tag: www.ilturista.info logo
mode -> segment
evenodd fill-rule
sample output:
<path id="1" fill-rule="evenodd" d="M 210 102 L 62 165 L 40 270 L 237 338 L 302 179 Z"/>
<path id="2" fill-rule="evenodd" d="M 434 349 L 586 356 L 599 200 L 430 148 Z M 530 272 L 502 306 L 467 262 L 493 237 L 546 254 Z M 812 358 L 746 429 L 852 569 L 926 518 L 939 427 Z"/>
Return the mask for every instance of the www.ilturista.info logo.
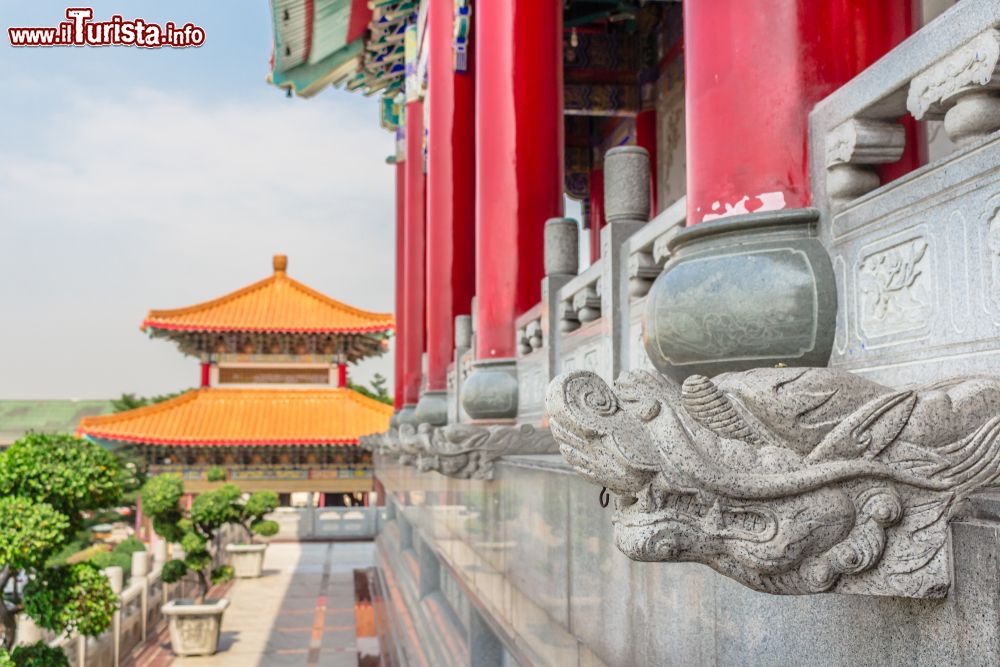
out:
<path id="1" fill-rule="evenodd" d="M 201 46 L 205 40 L 205 29 L 191 23 L 178 27 L 173 21 L 161 25 L 138 18 L 126 21 L 121 15 L 113 15 L 109 21 L 93 21 L 93 8 L 68 8 L 65 13 L 67 20 L 54 27 L 10 27 L 8 32 L 11 45 L 17 47 L 90 46 L 131 46 L 147 48 L 180 48 Z"/>

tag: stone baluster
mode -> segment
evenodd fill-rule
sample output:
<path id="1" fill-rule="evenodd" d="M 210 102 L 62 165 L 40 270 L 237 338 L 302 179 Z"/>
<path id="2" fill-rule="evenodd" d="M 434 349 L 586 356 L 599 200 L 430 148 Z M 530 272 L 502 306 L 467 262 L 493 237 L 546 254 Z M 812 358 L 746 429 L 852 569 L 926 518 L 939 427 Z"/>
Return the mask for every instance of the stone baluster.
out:
<path id="1" fill-rule="evenodd" d="M 951 140 L 961 146 L 973 143 L 1000 129 L 1000 30 L 994 28 L 986 31 L 915 77 L 910 83 L 906 107 L 917 120 L 943 118 L 945 131 Z"/>
<path id="2" fill-rule="evenodd" d="M 17 614 L 17 625 L 15 646 L 24 646 L 34 644 L 43 639 L 42 632 L 33 619 L 32 619 L 24 613 Z"/>
<path id="3" fill-rule="evenodd" d="M 121 635 L 121 603 L 113 613 L 112 624 L 113 662 L 114 667 L 118 667 L 120 663 Z M 124 583 L 124 573 L 122 568 L 118 566 L 111 566 L 102 570 L 108 579 L 113 593 L 120 599 L 122 594 Z"/>
<path id="4" fill-rule="evenodd" d="M 154 565 L 162 566 L 167 560 L 167 551 L 168 545 L 166 541 L 158 538 L 152 545 L 153 551 L 152 553 Z"/>
<path id="5" fill-rule="evenodd" d="M 135 551 L 132 555 L 130 584 L 141 586 L 141 637 L 145 639 L 147 632 L 147 626 L 149 603 L 149 589 L 148 576 L 150 569 L 150 553 L 147 551 Z"/>
<path id="6" fill-rule="evenodd" d="M 546 222 L 544 230 L 544 257 L 545 275 L 541 284 L 541 324 L 538 334 L 541 346 L 548 342 L 548 352 L 546 358 L 548 367 L 547 380 L 551 380 L 560 372 L 559 363 L 559 331 L 567 331 L 562 308 L 564 307 L 558 296 L 561 289 L 577 275 L 579 266 L 579 227 L 575 220 L 568 218 L 551 218 Z M 529 336 L 529 346 L 533 344 Z M 575 328 L 580 325 L 577 321 Z"/>
<path id="7" fill-rule="evenodd" d="M 825 144 L 825 156 L 827 171 L 827 194 L 835 211 L 852 200 L 880 186 L 880 179 L 872 166 L 895 162 L 901 158 L 905 147 L 905 135 L 903 126 L 899 123 L 862 119 L 852 119 L 834 128 L 827 136 Z"/>
<path id="8" fill-rule="evenodd" d="M 628 239 L 649 220 L 650 201 L 649 156 L 645 149 L 637 146 L 621 146 L 609 150 L 605 155 L 604 164 L 606 225 L 601 234 L 602 271 L 598 289 L 601 305 L 601 314 L 608 319 L 608 333 L 604 343 L 610 347 L 609 354 L 612 378 L 616 377 L 625 368 L 629 355 L 629 319 L 630 299 L 628 274 L 629 264 Z"/>
<path id="9" fill-rule="evenodd" d="M 464 413 L 461 403 L 462 387 L 464 379 L 462 366 L 463 358 L 473 346 L 472 335 L 472 315 L 459 315 L 454 318 L 454 338 L 455 342 L 454 359 L 454 375 L 452 380 L 455 384 L 449 405 L 448 422 L 453 423 L 463 421 Z"/>

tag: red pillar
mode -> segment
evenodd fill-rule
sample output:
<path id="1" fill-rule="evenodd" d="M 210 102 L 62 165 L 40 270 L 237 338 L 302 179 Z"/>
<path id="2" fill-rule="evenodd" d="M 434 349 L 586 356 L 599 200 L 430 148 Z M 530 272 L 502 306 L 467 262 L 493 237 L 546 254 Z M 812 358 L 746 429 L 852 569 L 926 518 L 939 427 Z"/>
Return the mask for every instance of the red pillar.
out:
<path id="1" fill-rule="evenodd" d="M 478 360 L 516 356 L 514 319 L 540 300 L 539 283 L 544 274 L 542 241 L 545 220 L 562 215 L 563 146 L 562 3 L 533 0 L 495 0 L 477 4 L 476 119 L 476 192 L 477 238 L 476 251 L 478 311 L 476 339 Z"/>
<path id="2" fill-rule="evenodd" d="M 423 169 L 423 103 L 418 100 L 406 103 L 405 118 L 405 142 L 406 146 L 405 175 L 404 286 L 404 300 L 403 309 L 406 334 L 400 340 L 403 351 L 403 406 L 415 406 L 418 400 L 421 380 L 421 357 L 424 351 L 425 335 L 424 311 L 425 307 L 425 180 Z"/>
<path id="3" fill-rule="evenodd" d="M 427 163 L 427 294 L 426 301 L 427 351 L 427 392 L 418 409 L 418 420 L 442 424 L 447 418 L 447 367 L 454 355 L 454 316 L 469 314 L 475 287 L 475 97 L 474 74 L 471 66 L 464 72 L 455 72 L 453 42 L 454 0 L 429 0 L 428 19 L 428 94 L 429 117 Z"/>
<path id="4" fill-rule="evenodd" d="M 398 155 L 394 160 L 395 177 L 396 219 L 395 317 L 394 366 L 394 407 L 397 412 L 403 407 L 404 383 L 403 347 L 402 342 L 405 338 L 405 314 L 404 309 L 405 297 L 405 163 Z"/>
<path id="5" fill-rule="evenodd" d="M 589 222 L 590 228 L 590 260 L 592 264 L 599 259 L 601 254 L 600 241 L 601 230 L 604 226 L 604 178 L 603 169 L 595 169 L 590 172 Z"/>
<path id="6" fill-rule="evenodd" d="M 807 115 L 814 105 L 910 34 L 915 26 L 912 0 L 824 0 L 716 0 L 684 3 L 688 225 L 726 215 L 810 205 L 807 156 Z M 920 165 L 919 150 L 906 153 L 904 171 Z M 906 142 L 913 147 L 916 136 L 912 125 Z"/>
<path id="7" fill-rule="evenodd" d="M 347 365 L 344 363 L 339 363 L 337 366 L 338 376 L 337 383 L 337 387 L 342 388 L 347 387 Z"/>
<path id="8" fill-rule="evenodd" d="M 200 382 L 200 387 L 204 388 L 210 386 L 211 370 L 211 362 L 201 362 L 200 369 L 201 373 Z"/>
<path id="9" fill-rule="evenodd" d="M 563 215 L 563 103 L 562 2 L 531 0 L 493 0 L 476 4 L 476 266 L 476 361 L 463 389 L 463 406 L 473 419 L 508 419 L 516 416 L 518 388 L 514 358 L 516 354 L 515 317 L 540 301 L 540 282 L 544 275 L 543 242 L 545 220 Z"/>
<path id="10" fill-rule="evenodd" d="M 649 155 L 650 181 L 650 220 L 658 213 L 657 203 L 657 147 L 656 124 L 656 109 L 649 109 L 640 112 L 635 118 L 636 130 L 636 145 L 646 149 Z"/>

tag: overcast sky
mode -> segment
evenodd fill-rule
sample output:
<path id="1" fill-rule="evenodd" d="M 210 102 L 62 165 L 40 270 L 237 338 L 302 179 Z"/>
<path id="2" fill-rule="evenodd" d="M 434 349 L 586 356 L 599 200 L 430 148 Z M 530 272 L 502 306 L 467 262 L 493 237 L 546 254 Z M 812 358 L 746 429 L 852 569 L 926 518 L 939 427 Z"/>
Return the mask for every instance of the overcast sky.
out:
<path id="1" fill-rule="evenodd" d="M 0 398 L 108 398 L 127 392 L 150 394 L 181 390 L 198 383 L 197 360 L 182 356 L 170 342 L 148 339 L 138 328 L 148 308 L 174 308 L 213 298 L 270 274 L 272 253 L 288 254 L 290 275 L 323 292 L 361 308 L 384 312 L 393 310 L 394 179 L 384 160 L 393 150 L 393 137 L 379 127 L 376 100 L 329 88 L 310 100 L 290 99 L 264 81 L 273 42 L 267 0 L 91 1 L 97 20 L 116 14 L 158 22 L 197 23 L 208 33 L 204 47 L 193 49 L 82 48 L 12 49 L 7 40 L 7 26 L 53 26 L 63 19 L 66 3 L 0 0 L 0 95 Z M 375 370 L 391 378 L 391 355 L 351 368 L 353 378 L 367 381 Z"/>

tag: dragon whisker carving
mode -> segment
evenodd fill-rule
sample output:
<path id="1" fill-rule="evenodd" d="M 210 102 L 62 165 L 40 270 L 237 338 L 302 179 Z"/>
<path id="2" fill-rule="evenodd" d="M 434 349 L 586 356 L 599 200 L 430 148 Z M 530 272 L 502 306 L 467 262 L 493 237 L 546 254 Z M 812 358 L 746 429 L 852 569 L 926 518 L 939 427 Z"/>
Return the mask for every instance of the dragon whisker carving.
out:
<path id="1" fill-rule="evenodd" d="M 618 495 L 614 520 L 618 547 L 632 559 L 650 561 L 690 561 L 703 563 L 758 590 L 789 595 L 829 591 L 915 597 L 943 597 L 950 584 L 947 523 L 958 500 L 1000 478 L 1000 379 L 960 378 L 915 391 L 895 391 L 848 373 L 834 370 L 779 368 L 721 375 L 713 379 L 692 375 L 679 387 L 660 374 L 637 370 L 623 375 L 612 388 L 591 372 L 575 371 L 559 376 L 550 385 L 547 398 L 551 429 L 565 459 L 585 477 Z"/>

